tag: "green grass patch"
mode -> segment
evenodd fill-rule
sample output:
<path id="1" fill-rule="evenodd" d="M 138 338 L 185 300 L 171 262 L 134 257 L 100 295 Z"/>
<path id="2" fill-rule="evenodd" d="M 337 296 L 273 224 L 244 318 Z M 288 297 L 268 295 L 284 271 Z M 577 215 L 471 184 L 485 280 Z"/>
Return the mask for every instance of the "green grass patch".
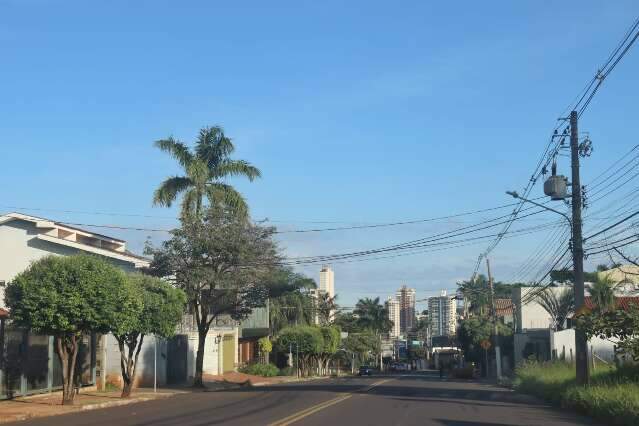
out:
<path id="1" fill-rule="evenodd" d="M 584 387 L 576 386 L 574 365 L 562 362 L 549 362 L 543 363 L 527 362 L 517 368 L 513 386 L 518 391 L 534 395 L 554 404 L 575 409 L 579 412 L 604 420 L 606 424 L 615 425 L 639 425 L 639 366 L 626 366 L 618 368 L 599 366 L 591 375 L 591 384 Z"/>

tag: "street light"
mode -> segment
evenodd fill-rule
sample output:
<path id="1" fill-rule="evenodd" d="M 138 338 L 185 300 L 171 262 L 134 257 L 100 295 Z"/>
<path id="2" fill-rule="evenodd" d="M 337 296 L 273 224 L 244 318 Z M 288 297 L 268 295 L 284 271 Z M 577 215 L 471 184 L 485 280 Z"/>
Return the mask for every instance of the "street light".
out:
<path id="1" fill-rule="evenodd" d="M 536 202 L 525 198 L 520 196 L 516 191 L 506 191 L 506 194 L 510 195 L 515 198 L 534 205 L 544 209 L 558 214 L 565 218 L 568 222 L 571 227 L 572 227 L 572 221 L 570 217 L 566 214 L 557 210 Z"/>

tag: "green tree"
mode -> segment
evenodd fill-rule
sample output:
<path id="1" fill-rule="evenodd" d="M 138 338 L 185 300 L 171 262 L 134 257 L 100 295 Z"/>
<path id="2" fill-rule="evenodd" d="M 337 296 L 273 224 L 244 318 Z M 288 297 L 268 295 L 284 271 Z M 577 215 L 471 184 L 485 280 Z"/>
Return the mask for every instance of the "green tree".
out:
<path id="1" fill-rule="evenodd" d="M 546 311 L 550 315 L 552 323 L 551 326 L 553 330 L 561 331 L 564 327 L 564 324 L 569 315 L 574 312 L 575 306 L 575 299 L 574 290 L 572 287 L 564 289 L 557 295 L 553 288 L 546 288 L 536 296 L 536 300 Z"/>
<path id="2" fill-rule="evenodd" d="M 347 351 L 353 353 L 357 356 L 357 361 L 361 364 L 377 358 L 376 357 L 381 351 L 381 343 L 378 335 L 370 330 L 366 330 L 358 333 L 349 333 L 347 337 L 342 340 L 342 346 Z"/>
<path id="3" fill-rule="evenodd" d="M 333 322 L 334 318 L 335 312 L 337 308 L 336 299 L 337 301 L 337 295 L 331 297 L 328 293 L 324 292 L 320 292 L 315 302 L 315 309 L 317 313 L 317 317 L 321 325 L 327 325 Z"/>
<path id="4" fill-rule="evenodd" d="M 388 333 L 392 326 L 392 322 L 388 318 L 388 312 L 385 306 L 380 303 L 379 296 L 373 299 L 369 298 L 360 299 L 357 303 L 353 312 L 358 318 L 358 322 L 361 328 L 372 330 L 375 334 Z"/>
<path id="5" fill-rule="evenodd" d="M 279 331 L 288 326 L 299 325 L 309 325 L 314 323 L 314 303 L 309 291 L 316 288 L 315 280 L 293 272 L 291 268 L 279 267 L 273 270 L 271 274 L 265 279 L 264 284 L 268 288 L 270 301 L 269 311 L 269 319 L 271 335 L 277 335 Z"/>
<path id="6" fill-rule="evenodd" d="M 635 362 L 639 361 L 639 338 L 637 338 L 637 331 L 639 328 L 639 306 L 633 305 L 626 310 L 620 307 L 606 310 L 596 309 L 590 312 L 585 311 L 575 316 L 577 327 L 584 331 L 588 338 L 595 336 L 605 339 L 615 338 L 619 340 L 617 344 L 619 351 L 628 353 L 633 358 Z"/>
<path id="7" fill-rule="evenodd" d="M 320 329 L 323 339 L 323 344 L 321 352 L 318 355 L 318 360 L 320 375 L 328 374 L 329 363 L 331 359 L 338 351 L 341 339 L 340 328 L 333 326 L 322 326 Z"/>
<path id="8" fill-rule="evenodd" d="M 74 404 L 74 385 L 76 362 L 81 336 L 92 332 L 107 333 L 116 325 L 126 321 L 126 313 L 131 311 L 135 299 L 131 295 L 123 272 L 104 260 L 93 256 L 79 255 L 70 257 L 51 256 L 35 261 L 24 271 L 16 276 L 6 290 L 6 302 L 11 311 L 12 319 L 15 324 L 26 327 L 36 332 L 52 335 L 55 342 L 54 346 L 62 366 L 61 370 L 63 387 L 63 404 Z"/>
<path id="9" fill-rule="evenodd" d="M 211 205 L 223 205 L 231 208 L 237 213 L 246 215 L 248 211 L 247 205 L 241 194 L 224 180 L 233 176 L 245 176 L 251 181 L 261 176 L 260 170 L 243 160 L 235 160 L 231 158 L 235 148 L 230 138 L 226 137 L 222 128 L 218 126 L 201 128 L 193 150 L 183 143 L 171 137 L 156 141 L 155 146 L 168 153 L 178 162 L 184 173 L 182 176 L 172 176 L 163 181 L 153 195 L 153 204 L 170 207 L 180 193 L 184 193 L 182 208 L 182 215 L 199 214 L 203 211 L 203 203 L 206 198 Z"/>
<path id="10" fill-rule="evenodd" d="M 150 270 L 155 274 L 174 282 L 175 286 L 185 291 L 190 312 L 194 315 L 199 338 L 193 386 L 203 386 L 202 378 L 205 342 L 211 325 L 220 315 L 227 315 L 236 320 L 246 318 L 254 308 L 264 306 L 269 293 L 264 282 L 279 259 L 276 246 L 272 239 L 274 229 L 253 224 L 246 218 L 236 215 L 232 209 L 216 207 L 206 210 L 202 218 L 186 217 L 182 219 L 182 226 L 171 233 L 171 238 L 163 243 L 159 249 L 147 248 L 147 253 L 154 255 Z"/>
<path id="11" fill-rule="evenodd" d="M 491 319 L 487 316 L 474 315 L 467 318 L 461 321 L 458 330 L 457 338 L 466 358 L 471 361 L 484 363 L 483 350 L 480 345 L 484 341 L 490 341 L 493 330 L 493 325 Z M 512 330 L 509 326 L 497 321 L 497 332 L 498 336 L 508 336 L 512 335 Z"/>
<path id="12" fill-rule="evenodd" d="M 618 285 L 608 276 L 601 276 L 597 275 L 596 279 L 592 283 L 589 288 L 589 292 L 593 303 L 599 309 L 603 311 L 614 310 L 615 308 L 615 290 Z"/>
<path id="13" fill-rule="evenodd" d="M 269 337 L 267 336 L 260 338 L 258 341 L 259 352 L 263 363 L 268 364 L 269 354 L 271 353 L 272 349 L 272 343 Z"/>
<path id="14" fill-rule="evenodd" d="M 186 297 L 183 291 L 173 287 L 162 279 L 136 273 L 127 275 L 128 284 L 131 288 L 132 301 L 129 305 L 131 309 L 124 315 L 125 319 L 114 326 L 112 331 L 117 341 L 121 355 L 121 370 L 123 381 L 122 397 L 125 398 L 130 396 L 134 384 L 139 354 L 146 335 L 153 334 L 156 338 L 172 336 L 184 312 Z"/>
<path id="15" fill-rule="evenodd" d="M 315 326 L 293 326 L 282 329 L 277 338 L 277 344 L 280 351 L 284 352 L 288 352 L 289 348 L 292 348 L 293 352 L 298 354 L 298 368 L 302 376 L 307 376 L 311 374 L 313 362 L 324 349 L 324 337 L 320 329 Z"/>

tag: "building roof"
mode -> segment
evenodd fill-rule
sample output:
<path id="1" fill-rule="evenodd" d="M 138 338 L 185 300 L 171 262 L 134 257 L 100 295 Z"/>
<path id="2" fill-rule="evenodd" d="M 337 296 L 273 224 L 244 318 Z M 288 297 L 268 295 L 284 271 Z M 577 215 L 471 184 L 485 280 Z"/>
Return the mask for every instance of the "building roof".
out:
<path id="1" fill-rule="evenodd" d="M 498 298 L 494 300 L 495 304 L 496 315 L 499 317 L 508 316 L 513 316 L 513 303 L 511 299 Z"/>
<path id="2" fill-rule="evenodd" d="M 80 250 L 127 262 L 133 263 L 137 267 L 145 267 L 149 265 L 150 260 L 146 258 L 132 253 L 126 249 L 126 242 L 120 239 L 108 236 L 47 219 L 15 212 L 11 212 L 0 216 L 0 225 L 15 220 L 19 220 L 33 223 L 40 231 L 34 238 L 70 247 Z"/>
<path id="3" fill-rule="evenodd" d="M 9 314 L 9 311 L 5 310 L 7 309 L 0 308 L 0 319 L 3 319 L 8 318 Z"/>
<path id="4" fill-rule="evenodd" d="M 616 306 L 624 310 L 628 310 L 631 305 L 639 306 L 639 297 L 615 297 Z M 587 308 L 591 310 L 595 308 L 595 305 L 592 300 L 591 296 L 586 296 L 584 301 Z"/>

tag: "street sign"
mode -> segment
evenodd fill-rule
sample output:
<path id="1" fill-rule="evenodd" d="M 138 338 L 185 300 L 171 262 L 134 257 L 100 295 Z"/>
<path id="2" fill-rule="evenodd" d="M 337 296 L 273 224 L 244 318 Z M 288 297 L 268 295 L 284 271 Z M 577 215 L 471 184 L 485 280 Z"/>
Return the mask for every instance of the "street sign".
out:
<path id="1" fill-rule="evenodd" d="M 491 342 L 488 340 L 484 340 L 480 342 L 481 347 L 485 350 L 488 350 L 491 346 Z"/>

